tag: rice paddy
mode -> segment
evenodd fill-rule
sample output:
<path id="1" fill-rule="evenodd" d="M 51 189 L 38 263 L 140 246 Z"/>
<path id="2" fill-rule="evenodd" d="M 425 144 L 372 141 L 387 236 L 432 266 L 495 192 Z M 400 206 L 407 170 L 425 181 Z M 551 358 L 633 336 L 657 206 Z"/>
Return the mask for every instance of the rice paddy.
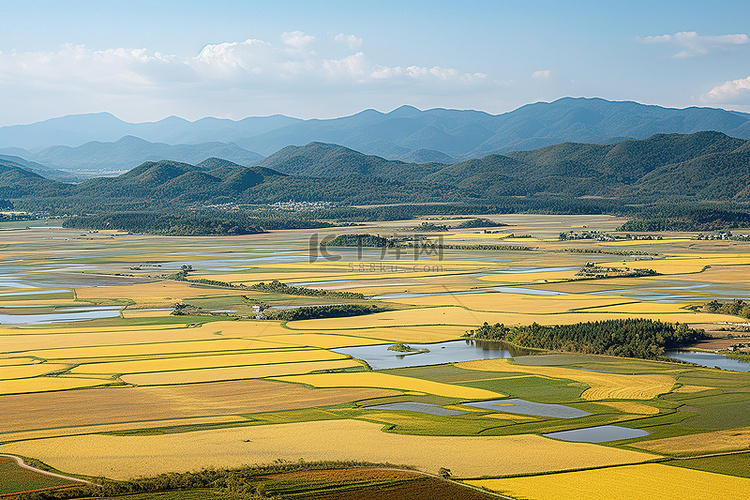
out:
<path id="1" fill-rule="evenodd" d="M 425 471 L 437 473 L 442 466 L 448 468 L 458 477 L 476 477 L 487 475 L 530 473 L 641 462 L 653 459 L 655 455 L 582 443 L 565 443 L 533 435 L 511 436 L 490 436 L 485 438 L 444 436 L 408 436 L 383 433 L 379 424 L 350 420 L 328 420 L 324 421 L 244 427 L 177 434 L 134 436 L 91 435 L 63 437 L 13 443 L 0 446 L 0 453 L 16 453 L 36 457 L 60 470 L 76 470 L 83 474 L 123 479 L 166 472 L 191 471 L 207 468 L 233 467 L 248 463 L 269 463 L 277 459 L 293 460 L 360 460 L 412 464 Z M 79 450 L 87 450 L 83 457 Z"/>
<path id="2" fill-rule="evenodd" d="M 513 364 L 508 359 L 495 359 L 491 360 L 469 361 L 456 364 L 460 369 L 512 373 L 522 373 L 553 378 L 574 380 L 585 384 L 590 387 L 581 394 L 582 398 L 592 401 L 607 399 L 622 399 L 647 400 L 668 392 L 675 386 L 676 380 L 673 376 L 662 374 L 650 374 L 626 375 L 611 373 L 603 373 L 567 368 L 544 366 L 528 366 Z"/>
<path id="3" fill-rule="evenodd" d="M 735 428 L 730 430 L 725 430 L 680 436 L 642 442 L 632 445 L 638 448 L 659 453 L 665 453 L 673 455 L 678 455 L 704 453 L 714 453 L 747 449 L 750 445 L 750 428 Z"/>
<path id="4" fill-rule="evenodd" d="M 58 314 L 67 309 L 111 307 L 118 317 L 54 324 L 0 325 L 0 450 L 36 458 L 66 472 L 119 478 L 277 460 L 363 460 L 410 465 L 433 474 L 445 466 L 458 478 L 496 477 L 485 484 L 527 498 L 556 498 L 549 491 L 572 491 L 587 481 L 634 483 L 636 495 L 655 494 L 649 474 L 680 486 L 674 490 L 694 495 L 690 481 L 714 481 L 725 476 L 664 465 L 630 465 L 658 458 L 736 450 L 750 446 L 750 375 L 670 363 L 564 353 L 463 362 L 438 357 L 444 365 L 372 371 L 363 363 L 333 349 L 406 343 L 438 349 L 484 323 L 551 325 L 636 317 L 706 326 L 714 332 L 741 327 L 743 318 L 704 312 L 697 307 L 711 299 L 748 298 L 750 252 L 742 241 L 723 247 L 676 233 L 659 240 L 605 242 L 556 240 L 561 229 L 584 226 L 611 232 L 621 221 L 607 216 L 494 216 L 515 226 L 512 232 L 529 238 L 462 230 L 443 234 L 449 244 L 526 246 L 526 250 L 451 249 L 418 260 L 375 249 L 331 249 L 341 260 L 308 259 L 308 240 L 314 232 L 304 230 L 225 238 L 175 238 L 120 234 L 115 238 L 76 239 L 76 231 L 41 229 L 4 232 L 5 258 L 0 266 L 0 304 L 4 316 Z M 279 309 L 331 303 L 377 305 L 385 311 L 358 316 L 285 321 L 256 320 L 254 306 Z M 249 284 L 277 279 L 294 286 L 364 294 L 365 299 L 287 295 L 164 279 L 187 264 L 193 267 L 187 279 Z M 651 433 L 647 436 L 605 446 L 546 439 L 543 434 L 614 424 Z M 583 415 L 576 419 L 508 413 L 502 407 L 476 408 L 462 403 L 500 399 L 568 406 Z M 606 267 L 654 269 L 658 276 L 583 279 L 575 273 L 588 262 Z M 415 222 L 395 221 L 330 231 L 390 234 Z M 402 410 L 408 406 L 448 410 L 449 417 Z M 727 460 L 709 470 L 729 473 L 737 466 Z M 191 315 L 171 315 L 177 303 L 190 307 Z M 577 472 L 545 473 L 605 467 Z"/>
<path id="5" fill-rule="evenodd" d="M 276 380 L 304 384 L 316 387 L 368 387 L 399 390 L 404 391 L 413 391 L 451 398 L 464 399 L 487 399 L 500 397 L 503 395 L 491 391 L 455 385 L 416 379 L 378 372 L 359 372 L 355 373 L 316 374 L 281 377 L 277 377 Z"/>
<path id="6" fill-rule="evenodd" d="M 556 500 L 568 499 L 574 490 L 576 499 L 587 500 L 600 500 L 604 492 L 608 500 L 691 500 L 696 498 L 721 500 L 739 495 L 750 487 L 750 479 L 735 477 L 688 469 L 684 469 L 657 464 L 643 464 L 542 476 L 500 479 L 486 479 L 467 481 L 468 484 L 486 488 L 517 498 Z"/>

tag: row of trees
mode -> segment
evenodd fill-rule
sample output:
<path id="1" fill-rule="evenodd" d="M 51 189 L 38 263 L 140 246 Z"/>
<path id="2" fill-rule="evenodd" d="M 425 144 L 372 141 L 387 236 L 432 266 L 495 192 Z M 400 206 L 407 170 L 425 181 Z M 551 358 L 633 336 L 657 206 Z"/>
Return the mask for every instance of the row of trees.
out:
<path id="1" fill-rule="evenodd" d="M 183 491 L 198 489 L 211 489 L 217 493 L 216 498 L 239 498 L 253 500 L 278 499 L 277 492 L 267 486 L 264 476 L 304 471 L 338 469 L 379 466 L 386 467 L 391 464 L 375 464 L 351 461 L 331 462 L 289 462 L 277 459 L 273 464 L 249 466 L 237 469 L 206 469 L 196 472 L 161 474 L 155 477 L 134 479 L 129 481 L 114 481 L 106 479 L 98 479 L 96 484 L 90 484 L 61 489 L 57 489 L 26 493 L 19 496 L 20 500 L 64 500 L 82 498 L 106 498 L 142 494 L 153 494 L 158 492 Z M 192 497 L 188 492 L 186 498 Z"/>
<path id="2" fill-rule="evenodd" d="M 662 358 L 666 349 L 676 348 L 693 343 L 705 336 L 705 331 L 692 329 L 683 323 L 672 324 L 648 319 L 632 318 L 579 323 L 570 325 L 543 326 L 535 323 L 531 325 L 508 327 L 499 323 L 492 325 L 485 323 L 476 330 L 471 330 L 463 336 L 467 338 L 506 341 L 524 347 L 548 350 L 651 359 Z"/>
<path id="3" fill-rule="evenodd" d="M 266 309 L 263 314 L 264 319 L 280 321 L 292 321 L 312 319 L 342 317 L 346 317 L 372 314 L 387 310 L 376 305 L 344 304 L 334 305 L 308 306 L 292 309 Z"/>
<path id="4" fill-rule="evenodd" d="M 277 280 L 274 280 L 268 283 L 262 282 L 251 285 L 248 289 L 269 293 L 273 293 L 300 296 L 327 297 L 353 299 L 365 299 L 363 293 L 351 292 L 333 291 L 329 290 L 290 286 Z"/>
<path id="5" fill-rule="evenodd" d="M 703 309 L 708 312 L 732 315 L 750 319 L 750 304 L 741 299 L 735 299 L 730 302 L 720 302 L 717 300 L 713 300 L 707 303 L 703 307 Z"/>

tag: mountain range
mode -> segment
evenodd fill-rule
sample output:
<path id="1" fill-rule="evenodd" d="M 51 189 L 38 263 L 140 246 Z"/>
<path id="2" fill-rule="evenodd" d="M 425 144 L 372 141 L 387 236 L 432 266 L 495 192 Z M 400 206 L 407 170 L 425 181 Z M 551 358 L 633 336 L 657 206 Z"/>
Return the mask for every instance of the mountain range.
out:
<path id="1" fill-rule="evenodd" d="M 262 204 L 293 199 L 299 201 L 332 201 L 348 204 L 433 202 L 495 203 L 504 198 L 542 196 L 572 199 L 584 197 L 615 198 L 635 203 L 670 200 L 750 200 L 750 142 L 712 131 L 689 134 L 657 134 L 643 140 L 626 140 L 611 144 L 563 143 L 534 150 L 492 155 L 455 163 L 409 163 L 361 153 L 339 145 L 314 142 L 303 146 L 289 146 L 268 157 L 258 166 L 243 166 L 224 159 L 212 158 L 196 164 L 164 160 L 146 162 L 120 176 L 96 178 L 73 184 L 50 180 L 19 163 L 0 159 L 0 198 L 8 198 L 21 207 L 51 207 L 68 211 L 96 211 L 233 204 Z"/>
<path id="2" fill-rule="evenodd" d="M 65 171 L 82 178 L 97 176 L 115 175 L 128 171 L 135 165 L 149 161 L 170 160 L 194 164 L 198 163 L 210 157 L 218 157 L 244 165 L 258 164 L 264 158 L 260 155 L 244 149 L 233 143 L 211 142 L 207 143 L 170 145 L 165 143 L 152 143 L 140 138 L 128 135 L 114 142 L 106 142 L 92 141 L 77 147 L 63 146 L 51 146 L 35 153 L 15 150 L 16 156 L 50 169 Z M 34 170 L 43 175 L 42 171 Z"/>
<path id="3" fill-rule="evenodd" d="M 194 163 L 215 155 L 246 165 L 259 164 L 262 158 L 290 146 L 302 146 L 312 142 L 337 144 L 365 154 L 412 163 L 455 163 L 489 155 L 531 150 L 567 142 L 598 144 L 613 144 L 626 139 L 645 139 L 655 134 L 689 134 L 707 130 L 720 132 L 739 139 L 750 139 L 750 114 L 711 108 L 674 109 L 629 102 L 616 102 L 595 98 L 569 98 L 530 104 L 510 112 L 496 115 L 470 110 L 433 109 L 424 111 L 406 105 L 387 113 L 371 110 L 340 118 L 303 120 L 284 116 L 252 117 L 237 121 L 214 118 L 205 118 L 192 122 L 174 116 L 154 123 L 126 123 L 107 113 L 68 116 L 27 125 L 0 127 L 0 153 L 39 163 L 55 169 L 76 172 L 116 173 L 131 167 L 138 162 L 165 159 Z"/>

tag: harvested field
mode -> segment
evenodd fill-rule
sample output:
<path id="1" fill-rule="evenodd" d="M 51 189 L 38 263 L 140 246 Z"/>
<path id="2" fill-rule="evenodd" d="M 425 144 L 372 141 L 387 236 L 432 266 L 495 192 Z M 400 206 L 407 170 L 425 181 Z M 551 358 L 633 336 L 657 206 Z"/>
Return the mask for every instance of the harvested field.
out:
<path id="1" fill-rule="evenodd" d="M 750 488 L 750 479 L 741 478 L 657 464 L 643 464 L 559 474 L 517 478 L 475 480 L 466 483 L 482 487 L 518 498 L 554 500 L 569 500 L 571 492 L 575 492 L 575 498 L 579 500 L 601 500 L 605 491 L 607 500 L 680 500 L 709 499 L 724 500 Z"/>
<path id="2" fill-rule="evenodd" d="M 231 380 L 252 379 L 309 373 L 315 371 L 344 369 L 363 366 L 358 361 L 350 359 L 342 359 L 329 361 L 300 362 L 239 367 L 233 367 L 165 372 L 131 374 L 120 377 L 124 382 L 140 386 L 183 384 L 188 384 Z"/>
<path id="3" fill-rule="evenodd" d="M 379 424 L 350 420 L 332 420 L 311 422 L 257 426 L 149 436 L 124 436 L 92 435 L 65 437 L 13 443 L 0 446 L 0 452 L 12 452 L 35 457 L 60 470 L 96 476 L 102 475 L 118 479 L 152 475 L 165 472 L 196 470 L 206 467 L 232 467 L 247 463 L 268 463 L 279 458 L 290 460 L 362 460 L 416 465 L 421 470 L 435 473 L 442 467 L 450 468 L 457 477 L 538 472 L 565 469 L 631 463 L 652 459 L 654 455 L 587 444 L 561 442 L 534 435 L 473 437 L 442 437 L 402 435 L 383 433 Z"/>
<path id="4" fill-rule="evenodd" d="M 504 396 L 491 391 L 424 380 L 377 372 L 357 372 L 351 373 L 317 374 L 279 377 L 275 379 L 282 381 L 305 384 L 315 387 L 372 387 L 405 391 L 414 391 L 452 398 L 469 399 L 490 399 Z"/>
<path id="5" fill-rule="evenodd" d="M 115 387 L 41 394 L 31 394 L 0 396 L 0 406 L 3 410 L 3 425 L 0 431 L 0 442 L 6 433 L 24 431 L 141 421 L 206 416 L 231 415 L 296 409 L 339 404 L 346 402 L 400 395 L 397 391 L 390 390 L 357 388 L 341 389 L 311 389 L 303 386 L 263 380 L 247 380 L 159 387 Z M 87 408 L 84 413 L 79 408 Z"/>
<path id="6" fill-rule="evenodd" d="M 716 431 L 640 442 L 632 444 L 631 446 L 657 453 L 670 454 L 687 454 L 721 452 L 747 449 L 750 445 L 750 427 L 740 428 Z"/>
<path id="7" fill-rule="evenodd" d="M 522 373 L 554 378 L 574 380 L 589 385 L 590 389 L 584 391 L 581 397 L 593 401 L 604 399 L 623 399 L 646 400 L 651 399 L 661 394 L 670 392 L 676 381 L 674 377 L 664 374 L 625 375 L 610 373 L 603 373 L 567 368 L 548 366 L 529 366 L 513 364 L 506 359 L 493 359 L 458 363 L 454 366 L 464 369 L 494 372 L 501 372 Z"/>

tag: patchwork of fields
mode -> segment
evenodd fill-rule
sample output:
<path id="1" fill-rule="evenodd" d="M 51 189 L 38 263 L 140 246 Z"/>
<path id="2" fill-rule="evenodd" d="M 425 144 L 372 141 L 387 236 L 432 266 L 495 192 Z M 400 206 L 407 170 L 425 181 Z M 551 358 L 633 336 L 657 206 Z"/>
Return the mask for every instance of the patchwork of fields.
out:
<path id="1" fill-rule="evenodd" d="M 360 360 L 333 350 L 400 343 L 431 345 L 455 340 L 483 323 L 559 325 L 612 319 L 645 318 L 735 332 L 741 338 L 744 318 L 699 310 L 708 300 L 750 299 L 750 243 L 690 240 L 690 235 L 676 234 L 657 240 L 605 242 L 556 240 L 559 231 L 582 225 L 611 231 L 618 221 L 607 217 L 508 216 L 515 234 L 532 234 L 532 239 L 463 230 L 440 235 L 448 243 L 465 247 L 415 259 L 379 249 L 336 248 L 327 250 L 339 260 L 309 257 L 310 230 L 227 238 L 174 238 L 50 229 L 6 230 L 1 239 L 0 280 L 0 452 L 37 459 L 66 474 L 117 479 L 278 460 L 360 460 L 413 466 L 432 475 L 449 468 L 452 477 L 517 498 L 555 498 L 555 491 L 581 490 L 581 498 L 593 498 L 601 484 L 633 484 L 633 498 L 689 498 L 697 493 L 688 484 L 703 482 L 724 495 L 747 487 L 733 462 L 696 458 L 692 469 L 665 460 L 747 450 L 750 425 L 750 374 L 664 361 L 637 360 L 581 353 L 514 352 L 512 347 L 458 342 L 477 354 L 458 363 L 449 344 L 431 348 L 439 364 L 419 366 L 424 354 L 382 350 L 394 367 L 373 371 L 364 355 Z M 254 318 L 261 311 L 286 311 L 324 305 L 380 306 L 384 311 L 353 316 L 277 321 Z M 543 436 L 552 432 L 613 426 L 646 431 L 646 436 L 602 442 L 569 442 Z M 575 273 L 590 262 L 603 267 L 653 269 L 657 275 L 583 280 Z M 10 462 L 0 460 L 0 476 L 9 493 L 35 488 Z M 276 280 L 329 293 L 290 295 L 248 289 L 251 285 Z M 372 408 L 388 403 L 421 403 L 411 408 L 437 408 L 454 412 Z M 357 232 L 388 234 L 404 223 L 356 227 Z M 507 250 L 485 250 L 471 245 L 509 245 Z M 656 486 L 664 481 L 683 486 L 666 492 Z M 489 349 L 512 349 L 501 357 L 487 354 Z M 184 266 L 191 266 L 186 280 L 175 276 Z M 187 314 L 170 314 L 178 303 Z"/>

